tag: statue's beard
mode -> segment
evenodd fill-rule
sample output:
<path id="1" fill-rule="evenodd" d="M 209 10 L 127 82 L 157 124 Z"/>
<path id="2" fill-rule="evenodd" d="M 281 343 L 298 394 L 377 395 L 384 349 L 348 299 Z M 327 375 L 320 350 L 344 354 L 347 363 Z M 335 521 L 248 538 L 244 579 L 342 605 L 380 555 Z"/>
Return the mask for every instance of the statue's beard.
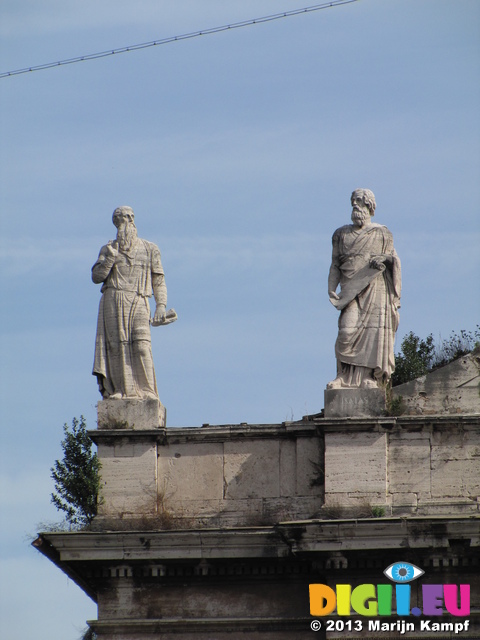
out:
<path id="1" fill-rule="evenodd" d="M 367 206 L 362 208 L 357 205 L 356 204 L 353 208 L 351 217 L 352 221 L 360 226 L 364 226 L 367 221 L 369 220 L 370 216 L 370 212 Z"/>
<path id="2" fill-rule="evenodd" d="M 119 248 L 123 251 L 129 251 L 134 243 L 137 236 L 137 230 L 134 222 L 127 222 L 118 228 L 117 235 L 117 240 Z"/>

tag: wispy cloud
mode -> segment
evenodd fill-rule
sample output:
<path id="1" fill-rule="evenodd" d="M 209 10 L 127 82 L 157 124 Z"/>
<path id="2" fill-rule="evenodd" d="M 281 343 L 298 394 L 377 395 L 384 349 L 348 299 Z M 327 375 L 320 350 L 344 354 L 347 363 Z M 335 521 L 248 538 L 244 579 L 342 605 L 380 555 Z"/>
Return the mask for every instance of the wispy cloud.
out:
<path id="1" fill-rule="evenodd" d="M 0 247 L 0 261 L 1 269 L 4 279 L 11 280 L 22 279 L 25 275 L 34 273 L 39 276 L 65 269 L 67 265 L 70 271 L 81 266 L 83 268 L 85 264 L 85 258 L 92 243 L 92 255 L 96 256 L 101 243 L 94 249 L 94 242 L 76 239 L 48 238 L 33 238 L 28 236 L 21 238 L 3 238 Z"/>
<path id="2" fill-rule="evenodd" d="M 206 268 L 219 267 L 225 270 L 277 269 L 317 263 L 322 258 L 318 252 L 318 246 L 329 242 L 327 235 L 310 235 L 303 233 L 290 234 L 268 234 L 261 236 L 234 236 L 218 235 L 194 237 L 163 236 L 161 245 L 167 248 L 170 270 L 193 271 Z M 29 237 L 4 239 L 0 248 L 0 263 L 3 276 L 7 279 L 21 279 L 27 274 L 33 274 L 37 277 L 51 272 L 84 270 L 88 259 L 88 268 L 93 264 L 100 248 L 109 238 L 94 237 L 75 239 L 48 238 L 39 240 Z"/>

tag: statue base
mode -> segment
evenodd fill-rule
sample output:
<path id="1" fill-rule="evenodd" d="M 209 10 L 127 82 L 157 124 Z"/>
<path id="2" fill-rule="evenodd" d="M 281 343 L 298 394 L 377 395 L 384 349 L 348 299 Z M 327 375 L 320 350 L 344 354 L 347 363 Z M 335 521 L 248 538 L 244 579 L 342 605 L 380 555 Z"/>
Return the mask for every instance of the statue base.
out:
<path id="1" fill-rule="evenodd" d="M 150 430 L 166 426 L 166 409 L 158 399 L 107 399 L 97 403 L 98 429 L 111 429 Z"/>
<path id="2" fill-rule="evenodd" d="M 367 417 L 376 417 L 385 415 L 386 406 L 385 391 L 381 389 L 345 388 L 340 389 L 327 389 L 324 393 L 324 414 L 325 418 L 341 418 L 352 417 L 356 418 Z"/>

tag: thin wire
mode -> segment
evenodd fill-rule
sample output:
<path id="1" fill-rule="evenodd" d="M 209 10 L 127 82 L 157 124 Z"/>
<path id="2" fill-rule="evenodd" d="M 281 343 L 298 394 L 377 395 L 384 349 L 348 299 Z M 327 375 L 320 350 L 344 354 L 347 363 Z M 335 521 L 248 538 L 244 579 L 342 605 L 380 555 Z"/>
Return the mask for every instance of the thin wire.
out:
<path id="1" fill-rule="evenodd" d="M 92 60 L 147 48 L 198 37 L 200 36 L 214 34 L 220 32 L 272 21 L 304 13 L 308 13 L 355 2 L 359 0 L 333 0 L 330 2 L 311 6 L 276 14 L 207 29 L 143 43 L 95 53 L 67 59 L 0 73 L 0 78 L 8 77 L 41 70 Z"/>

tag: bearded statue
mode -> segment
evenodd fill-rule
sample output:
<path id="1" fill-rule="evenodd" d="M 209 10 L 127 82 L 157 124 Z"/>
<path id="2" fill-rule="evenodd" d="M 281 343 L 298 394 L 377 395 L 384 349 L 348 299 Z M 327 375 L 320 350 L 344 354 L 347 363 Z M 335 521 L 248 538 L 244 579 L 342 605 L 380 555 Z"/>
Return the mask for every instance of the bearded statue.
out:
<path id="1" fill-rule="evenodd" d="M 385 226 L 372 222 L 376 206 L 374 193 L 367 189 L 356 189 L 351 196 L 352 212 L 351 216 L 352 224 L 343 226 L 336 230 L 332 239 L 332 260 L 328 280 L 328 290 L 330 301 L 340 311 L 338 335 L 335 346 L 337 365 L 337 377 L 327 385 L 327 389 L 350 388 L 377 388 L 386 385 L 394 370 L 394 339 L 398 327 L 401 286 L 401 274 L 400 261 L 394 249 L 392 233 Z"/>
<path id="2" fill-rule="evenodd" d="M 167 292 L 160 252 L 156 245 L 138 237 L 134 219 L 134 212 L 130 207 L 122 206 L 113 211 L 113 223 L 117 229 L 117 237 L 101 248 L 99 256 L 92 269 L 92 279 L 95 284 L 102 284 L 97 327 L 93 373 L 97 378 L 100 391 L 104 399 L 134 398 L 139 399 L 158 398 L 151 346 L 150 325 L 157 326 L 173 321 L 177 317 L 173 309 L 166 314 Z M 150 315 L 149 299 L 153 294 L 156 304 L 153 320 Z"/>

